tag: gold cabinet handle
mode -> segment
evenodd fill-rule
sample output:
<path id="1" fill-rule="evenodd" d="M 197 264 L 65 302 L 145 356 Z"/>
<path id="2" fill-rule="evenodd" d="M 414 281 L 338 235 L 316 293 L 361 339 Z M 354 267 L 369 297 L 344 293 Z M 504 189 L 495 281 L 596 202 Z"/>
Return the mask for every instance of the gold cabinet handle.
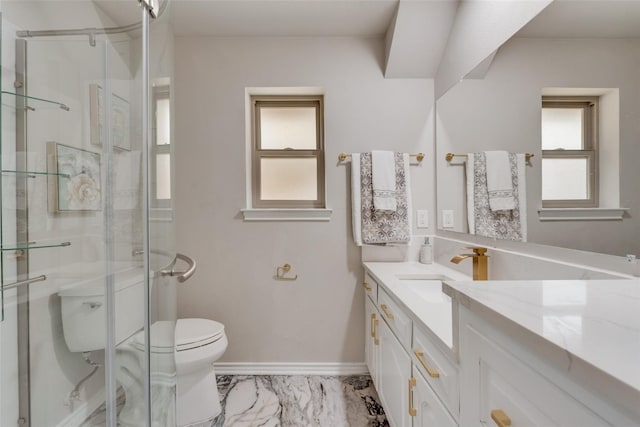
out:
<path id="1" fill-rule="evenodd" d="M 439 372 L 438 371 L 434 369 L 429 367 L 426 363 L 423 356 L 424 356 L 424 352 L 420 350 L 414 348 L 413 352 L 416 357 L 422 366 L 427 372 L 430 377 L 435 378 L 439 378 L 440 376 Z"/>
<path id="2" fill-rule="evenodd" d="M 379 345 L 379 339 L 377 335 L 378 330 L 377 327 L 379 323 L 379 320 L 376 318 L 374 321 L 374 343 L 375 345 Z"/>
<path id="3" fill-rule="evenodd" d="M 496 409 L 491 411 L 491 417 L 498 427 L 507 427 L 511 426 L 511 419 L 507 416 L 505 412 L 499 409 Z"/>
<path id="4" fill-rule="evenodd" d="M 408 402 L 409 408 L 408 407 L 409 413 L 409 415 L 413 417 L 417 415 L 417 411 L 415 407 L 414 408 L 413 400 L 414 394 L 413 390 L 416 385 L 416 380 L 413 376 L 409 380 L 408 386 L 409 394 Z"/>
<path id="5" fill-rule="evenodd" d="M 371 292 L 372 288 L 369 286 L 367 282 L 363 282 L 362 285 L 367 292 Z"/>
<path id="6" fill-rule="evenodd" d="M 375 313 L 373 313 L 371 314 L 370 325 L 370 333 L 371 337 L 375 337 L 375 320 L 376 316 Z"/>
<path id="7" fill-rule="evenodd" d="M 392 320 L 394 319 L 394 315 L 390 312 L 387 305 L 383 304 L 382 303 L 381 308 L 382 310 L 388 319 Z"/>

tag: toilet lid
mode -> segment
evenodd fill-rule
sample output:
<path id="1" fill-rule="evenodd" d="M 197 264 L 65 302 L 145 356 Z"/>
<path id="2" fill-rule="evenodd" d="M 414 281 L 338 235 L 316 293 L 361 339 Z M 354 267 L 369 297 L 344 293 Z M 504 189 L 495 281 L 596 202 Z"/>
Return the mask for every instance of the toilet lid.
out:
<path id="1" fill-rule="evenodd" d="M 174 335 L 174 329 L 176 322 L 172 321 L 157 321 L 151 325 L 151 353 L 158 353 L 173 352 L 175 348 Z M 144 329 L 135 335 L 133 341 L 134 345 L 140 350 L 144 350 L 145 336 Z"/>
<path id="2" fill-rule="evenodd" d="M 175 335 L 176 351 L 182 351 L 206 345 L 216 341 L 224 335 L 224 324 L 208 319 L 178 319 L 175 330 Z"/>

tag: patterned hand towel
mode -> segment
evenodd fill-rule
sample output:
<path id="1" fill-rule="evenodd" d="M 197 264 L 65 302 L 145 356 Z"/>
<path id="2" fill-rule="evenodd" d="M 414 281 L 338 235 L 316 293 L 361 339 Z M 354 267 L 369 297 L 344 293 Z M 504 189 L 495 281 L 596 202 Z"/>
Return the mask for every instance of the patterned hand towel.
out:
<path id="1" fill-rule="evenodd" d="M 509 153 L 505 151 L 485 151 L 486 164 L 487 186 L 489 197 L 489 207 L 493 211 L 513 210 L 516 204 L 514 194 L 514 189 L 512 180 Z"/>
<path id="2" fill-rule="evenodd" d="M 373 204 L 375 209 L 381 211 L 394 211 L 397 209 L 396 196 L 396 164 L 394 152 L 388 151 L 371 151 L 372 180 L 373 196 Z"/>
<path id="3" fill-rule="evenodd" d="M 510 173 L 515 201 L 514 209 L 495 211 L 490 208 L 490 201 L 487 183 L 487 165 L 484 153 L 470 153 L 467 158 L 466 167 L 467 193 L 467 212 L 469 233 L 494 238 L 527 242 L 526 195 L 526 185 L 525 154 L 509 154 Z"/>
<path id="4" fill-rule="evenodd" d="M 354 158 L 352 154 L 352 197 L 354 201 L 352 205 L 353 210 L 360 208 L 360 214 L 353 212 L 354 223 L 360 216 L 360 243 L 356 235 L 356 227 L 354 224 L 354 239 L 357 244 L 406 244 L 410 242 L 411 208 L 409 164 L 409 154 L 395 153 L 396 195 L 395 193 L 396 211 L 380 211 L 375 208 L 373 200 L 372 157 L 371 153 L 361 153 L 358 157 L 359 171 L 353 163 Z M 357 180 L 360 185 L 360 191 L 356 191 L 355 185 Z M 359 178 L 354 179 L 353 175 L 359 172 Z"/>

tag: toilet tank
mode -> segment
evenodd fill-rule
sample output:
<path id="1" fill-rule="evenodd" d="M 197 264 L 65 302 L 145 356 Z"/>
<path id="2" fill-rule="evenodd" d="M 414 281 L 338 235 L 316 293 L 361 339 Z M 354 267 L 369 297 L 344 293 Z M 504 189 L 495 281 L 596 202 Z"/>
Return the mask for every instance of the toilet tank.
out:
<path id="1" fill-rule="evenodd" d="M 106 278 L 103 276 L 89 281 L 75 282 L 63 287 L 58 293 L 61 298 L 61 313 L 64 338 L 71 352 L 85 352 L 105 349 L 106 339 L 106 309 L 105 288 Z M 144 277 L 142 267 L 129 270 L 114 274 L 115 298 L 115 344 L 118 345 L 143 327 L 144 323 Z"/>

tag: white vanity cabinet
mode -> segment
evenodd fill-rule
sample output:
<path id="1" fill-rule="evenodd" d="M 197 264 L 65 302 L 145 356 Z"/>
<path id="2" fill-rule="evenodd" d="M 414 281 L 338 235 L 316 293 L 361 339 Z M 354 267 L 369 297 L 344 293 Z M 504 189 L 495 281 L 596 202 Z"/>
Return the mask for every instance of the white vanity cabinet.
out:
<path id="1" fill-rule="evenodd" d="M 378 346 L 380 345 L 378 334 L 380 320 L 378 311 L 373 301 L 369 298 L 365 298 L 365 361 L 375 386 L 378 385 L 377 373 L 378 369 Z"/>
<path id="2" fill-rule="evenodd" d="M 640 422 L 629 418 L 604 401 L 569 380 L 542 360 L 524 353 L 520 343 L 497 332 L 493 327 L 465 308 L 460 307 L 460 327 L 461 403 L 460 426 L 539 426 L 552 427 L 639 426 Z"/>
<path id="3" fill-rule="evenodd" d="M 391 427 L 453 427 L 458 426 L 452 413 L 458 416 L 458 377 L 456 363 L 443 354 L 432 341 L 433 339 L 412 316 L 404 306 L 392 297 L 382 284 L 378 284 L 369 274 L 365 274 L 366 287 L 365 310 L 365 360 Z"/>
<path id="4" fill-rule="evenodd" d="M 411 360 L 407 353 L 384 320 L 379 323 L 378 335 L 380 340 L 377 378 L 378 382 L 376 389 L 382 402 L 389 424 L 393 427 L 404 427 L 412 425 L 412 418 L 409 413 L 409 380 L 411 376 Z"/>

